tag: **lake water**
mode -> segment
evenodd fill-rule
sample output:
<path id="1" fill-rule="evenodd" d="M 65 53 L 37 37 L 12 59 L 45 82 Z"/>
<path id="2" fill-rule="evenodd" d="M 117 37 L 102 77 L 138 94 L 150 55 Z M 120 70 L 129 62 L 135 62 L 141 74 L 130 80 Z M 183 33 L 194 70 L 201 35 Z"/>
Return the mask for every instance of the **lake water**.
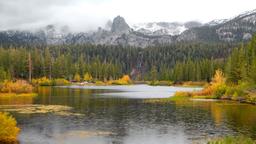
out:
<path id="1" fill-rule="evenodd" d="M 205 101 L 195 100 L 187 102 L 151 103 L 146 102 L 149 99 L 164 98 L 171 96 L 177 91 L 190 91 L 197 90 L 197 88 L 186 88 L 161 86 L 134 85 L 130 86 L 86 86 L 50 87 L 42 87 L 38 88 L 39 96 L 34 98 L 8 98 L 0 99 L 0 111 L 5 111 L 9 109 L 16 119 L 21 130 L 19 140 L 21 144 L 181 144 L 204 143 L 209 138 L 227 135 L 239 135 L 241 134 L 256 138 L 256 106 L 233 102 L 213 101 Z M 54 106 L 67 106 L 68 110 L 58 110 L 48 113 L 39 108 L 43 105 Z M 32 113 L 28 112 L 31 107 L 37 112 Z M 19 108 L 19 112 L 14 110 Z"/>

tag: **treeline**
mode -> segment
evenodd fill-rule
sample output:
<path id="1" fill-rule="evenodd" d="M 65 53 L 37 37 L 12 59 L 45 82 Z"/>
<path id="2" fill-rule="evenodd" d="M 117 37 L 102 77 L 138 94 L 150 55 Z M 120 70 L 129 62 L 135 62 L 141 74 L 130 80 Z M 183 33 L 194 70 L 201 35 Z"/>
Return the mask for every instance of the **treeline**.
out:
<path id="1" fill-rule="evenodd" d="M 174 67 L 170 69 L 163 66 L 164 67 L 161 67 L 158 73 L 157 80 L 168 80 L 177 82 L 188 81 L 211 81 L 211 79 L 217 69 L 223 69 L 224 67 L 224 60 L 222 59 L 204 59 L 191 61 L 193 60 L 189 59 L 187 61 L 181 62 L 177 62 Z M 153 80 L 154 76 L 152 74 L 154 70 L 154 67 L 151 71 L 149 78 L 152 78 L 148 80 Z"/>
<path id="2" fill-rule="evenodd" d="M 28 79 L 29 75 L 29 55 L 31 55 L 32 71 L 32 77 L 35 78 L 45 77 L 52 78 L 64 78 L 70 80 L 72 80 L 76 73 L 82 76 L 87 73 L 90 73 L 95 79 L 99 79 L 103 80 L 104 78 L 109 79 L 115 79 L 120 77 L 122 73 L 121 70 L 121 65 L 117 63 L 107 62 L 101 62 L 98 57 L 94 57 L 93 59 L 88 62 L 85 61 L 83 55 L 80 55 L 76 60 L 69 54 L 59 54 L 55 56 L 51 54 L 48 48 L 43 51 L 36 49 L 31 50 L 23 49 L 14 49 L 16 48 L 6 49 L 0 48 L 0 80 L 8 79 L 13 78 L 17 78 Z"/>
<path id="3" fill-rule="evenodd" d="M 223 58 L 227 57 L 232 50 L 237 44 L 225 43 L 210 44 L 200 43 L 190 43 L 188 44 L 178 43 L 173 45 L 143 48 L 115 46 L 97 45 L 85 44 L 87 45 L 61 45 L 45 47 L 46 46 L 16 46 L 0 47 L 0 77 L 13 78 L 21 78 L 28 79 L 29 67 L 29 55 L 31 55 L 32 71 L 32 77 L 37 78 L 45 76 L 49 78 L 63 78 L 71 80 L 77 73 L 81 76 L 88 72 L 94 78 L 100 80 L 116 79 L 125 74 L 130 74 L 133 70 L 137 71 L 133 78 L 140 80 L 150 80 L 154 78 L 162 80 L 185 81 L 194 81 L 209 80 L 212 76 L 215 69 L 223 67 Z M 154 71 L 152 76 L 152 70 Z"/>
<path id="4" fill-rule="evenodd" d="M 248 43 L 249 44 L 243 45 L 239 48 L 235 48 L 230 56 L 229 55 L 228 61 L 225 68 L 225 74 L 227 78 L 227 82 L 231 83 L 238 84 L 242 82 L 247 82 L 255 84 L 256 82 L 256 36 L 254 36 L 250 42 Z"/>
<path id="5" fill-rule="evenodd" d="M 216 70 L 216 72 L 210 84 L 205 87 L 201 91 L 189 92 L 185 92 L 177 93 L 176 96 L 187 96 L 195 98 L 212 98 L 217 99 L 234 100 L 249 103 L 256 104 L 256 66 L 256 36 L 254 36 L 251 41 L 247 44 L 235 49 L 228 58 L 225 64 L 224 68 L 224 72 L 220 69 Z"/>

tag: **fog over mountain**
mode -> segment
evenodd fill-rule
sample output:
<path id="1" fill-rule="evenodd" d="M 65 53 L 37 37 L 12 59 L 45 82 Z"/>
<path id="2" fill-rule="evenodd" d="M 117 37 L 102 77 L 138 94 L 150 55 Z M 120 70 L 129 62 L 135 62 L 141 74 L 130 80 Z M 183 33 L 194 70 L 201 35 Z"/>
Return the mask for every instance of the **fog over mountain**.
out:
<path id="1" fill-rule="evenodd" d="M 157 2 L 150 0 L 139 0 L 141 1 L 131 0 L 128 1 L 122 0 L 48 0 L 0 0 L 0 30 L 12 30 L 16 29 L 21 30 L 32 30 L 43 27 L 50 24 L 61 27 L 64 26 L 68 26 L 71 31 L 78 32 L 92 31 L 96 30 L 100 27 L 105 28 L 106 22 L 119 15 L 123 16 L 127 22 L 131 27 L 138 24 L 154 22 L 174 22 L 185 23 L 188 21 L 198 21 L 202 23 L 208 22 L 214 19 L 222 19 L 231 17 L 245 11 L 254 9 L 255 4 L 255 0 L 248 0 L 245 2 L 240 0 L 232 1 L 229 0 L 225 1 L 217 0 L 212 2 L 210 1 L 199 0 L 193 1 L 181 0 L 177 1 L 173 0 L 160 0 Z M 232 2 L 232 8 L 227 6 Z"/>

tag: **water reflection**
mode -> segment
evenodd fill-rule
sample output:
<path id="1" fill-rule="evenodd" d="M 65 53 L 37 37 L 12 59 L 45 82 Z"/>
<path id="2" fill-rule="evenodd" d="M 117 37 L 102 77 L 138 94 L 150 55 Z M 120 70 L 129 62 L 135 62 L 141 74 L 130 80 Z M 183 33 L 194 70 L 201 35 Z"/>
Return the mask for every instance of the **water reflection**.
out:
<path id="1" fill-rule="evenodd" d="M 34 97 L 32 96 L 4 96 L 0 97 L 0 105 L 20 105 L 33 104 L 34 102 Z"/>
<path id="2" fill-rule="evenodd" d="M 22 130 L 20 137 L 21 143 L 68 143 L 77 144 L 81 143 L 106 144 L 112 143 L 123 144 L 140 144 L 144 143 L 151 144 L 165 143 L 172 144 L 187 144 L 197 142 L 203 142 L 205 138 L 234 134 L 245 134 L 256 139 L 256 107 L 251 105 L 241 104 L 233 102 L 209 101 L 186 101 L 172 102 L 163 104 L 151 103 L 144 103 L 143 99 L 125 98 L 111 94 L 118 94 L 122 92 L 133 95 L 133 92 L 142 92 L 149 87 L 137 86 L 125 88 L 124 87 L 106 88 L 101 87 L 97 88 L 84 88 L 74 87 L 70 88 L 60 87 L 40 87 L 38 90 L 39 96 L 29 102 L 34 104 L 53 105 L 63 105 L 72 107 L 74 112 L 84 114 L 81 116 L 71 115 L 67 116 L 51 114 L 22 114 L 14 113 Z M 160 98 L 162 93 L 170 93 L 178 89 L 168 87 L 168 89 L 158 86 L 159 93 L 154 93 Z M 16 99 L 11 99 L 8 104 L 16 103 Z M 5 104 L 6 101 L 0 99 L 0 104 Z M 156 92 L 156 89 L 150 91 Z M 142 97 L 145 97 L 144 93 Z"/>

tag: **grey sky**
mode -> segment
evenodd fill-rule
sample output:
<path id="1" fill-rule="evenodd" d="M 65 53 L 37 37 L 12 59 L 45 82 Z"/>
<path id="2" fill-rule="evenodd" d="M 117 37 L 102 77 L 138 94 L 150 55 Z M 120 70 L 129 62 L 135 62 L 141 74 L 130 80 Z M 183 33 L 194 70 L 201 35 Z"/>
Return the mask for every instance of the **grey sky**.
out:
<path id="1" fill-rule="evenodd" d="M 123 16 L 130 25 L 137 23 L 147 22 L 164 21 L 168 22 L 177 21 L 182 22 L 194 20 L 205 22 L 215 19 L 229 18 L 239 14 L 245 11 L 256 9 L 256 0 L 0 0 L 0 30 L 13 29 L 31 29 L 41 27 L 49 24 L 64 25 L 69 25 L 73 30 L 82 31 L 95 29 L 99 26 L 104 26 L 107 21 L 114 18 L 115 16 L 119 15 Z"/>

